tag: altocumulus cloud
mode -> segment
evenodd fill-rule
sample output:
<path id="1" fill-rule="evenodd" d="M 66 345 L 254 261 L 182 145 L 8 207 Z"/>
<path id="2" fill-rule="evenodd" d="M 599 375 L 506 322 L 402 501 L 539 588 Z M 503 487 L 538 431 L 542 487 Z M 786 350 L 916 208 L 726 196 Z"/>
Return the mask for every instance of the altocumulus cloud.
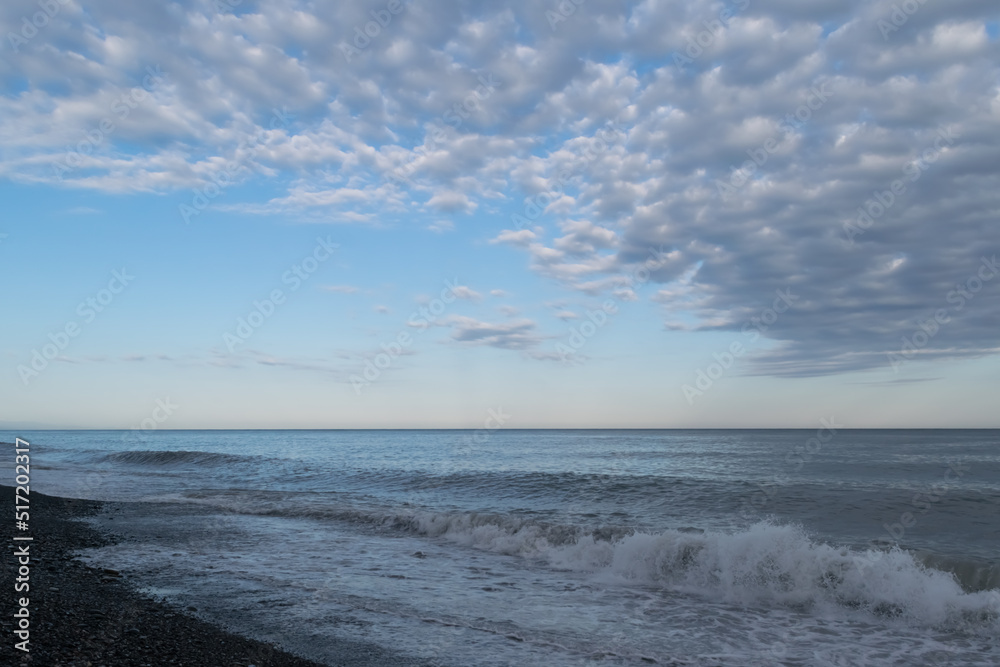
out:
<path id="1" fill-rule="evenodd" d="M 816 375 L 879 367 L 900 342 L 969 284 L 981 265 L 1000 251 L 995 216 L 1000 207 L 1000 51 L 995 30 L 1000 8 L 993 0 L 926 3 L 888 34 L 879 24 L 893 13 L 894 0 L 797 3 L 753 0 L 719 21 L 720 5 L 713 0 L 587 1 L 553 31 L 546 16 L 549 5 L 519 0 L 483 5 L 471 2 L 409 3 L 349 64 L 338 49 L 381 3 L 263 2 L 219 12 L 217 3 L 191 0 L 171 3 L 68 3 L 32 39 L 9 51 L 0 72 L 7 92 L 0 100 L 0 176 L 15 181 L 112 192 L 135 191 L 183 194 L 208 185 L 224 164 L 240 164 L 242 178 L 267 178 L 279 193 L 251 202 L 228 192 L 225 207 L 248 214 L 280 214 L 353 223 L 424 216 L 424 228 L 445 216 L 459 224 L 471 214 L 501 221 L 486 237 L 525 257 L 525 267 L 587 298 L 630 289 L 627 277 L 655 250 L 662 258 L 648 278 L 659 287 L 633 296 L 657 301 L 667 327 L 736 331 L 779 290 L 792 289 L 800 301 L 764 335 L 775 343 L 748 363 L 749 372 L 780 375 Z M 987 282 L 922 349 L 921 358 L 971 357 L 994 353 L 1000 314 L 1000 282 Z M 114 101 L 141 82 L 148 66 L 164 71 L 164 83 L 60 181 L 53 166 L 107 115 Z M 532 320 L 496 324 L 453 316 L 448 321 L 454 341 L 526 351 L 542 340 Z M 18 33 L 27 4 L 6 2 L 0 9 L 0 34 Z M 843 232 L 873 200 L 885 208 L 860 236 L 848 239 Z M 679 68 L 675 60 L 706 27 L 713 31 L 696 56 Z M 290 110 L 288 126 L 269 127 L 273 108 Z M 489 96 L 470 98 L 484 77 L 499 83 Z M 510 217 L 535 210 L 529 230 Z M 955 139 L 930 154 L 941 131 Z M 720 198 L 718 184 L 735 181 L 737 189 Z M 248 153 L 247 137 L 260 138 Z"/>

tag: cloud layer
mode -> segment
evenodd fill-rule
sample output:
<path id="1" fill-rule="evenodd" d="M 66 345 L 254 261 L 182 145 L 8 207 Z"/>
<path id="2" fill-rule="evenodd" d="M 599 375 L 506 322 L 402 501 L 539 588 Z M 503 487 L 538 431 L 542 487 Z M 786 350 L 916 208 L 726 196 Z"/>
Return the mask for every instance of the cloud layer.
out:
<path id="1" fill-rule="evenodd" d="M 260 2 L 87 3 L 69 0 L 31 32 L 37 4 L 6 3 L 0 10 L 5 56 L 0 67 L 0 177 L 16 181 L 113 192 L 143 191 L 212 199 L 240 182 L 267 182 L 278 194 L 246 201 L 231 195 L 212 203 L 236 212 L 359 224 L 418 219 L 434 232 L 450 233 L 455 225 L 491 223 L 483 238 L 524 254 L 525 266 L 585 299 L 613 295 L 624 300 L 651 298 L 662 307 L 664 327 L 738 332 L 771 304 L 777 291 L 790 290 L 795 304 L 760 332 L 775 343 L 753 358 L 752 373 L 789 376 L 818 375 L 888 366 L 897 352 L 906 360 L 976 357 L 998 351 L 1000 280 L 987 274 L 1000 245 L 996 219 L 1000 206 L 1000 52 L 995 1 L 975 0 L 922 4 L 906 15 L 891 0 L 799 3 L 778 0 L 541 3 L 513 1 L 483 6 L 469 2 L 405 3 L 389 14 L 386 3 Z M 454 315 L 448 322 L 454 342 L 524 351 L 546 340 L 529 318 L 495 324 Z M 654 253 L 650 290 L 636 293 L 635 272 Z"/>

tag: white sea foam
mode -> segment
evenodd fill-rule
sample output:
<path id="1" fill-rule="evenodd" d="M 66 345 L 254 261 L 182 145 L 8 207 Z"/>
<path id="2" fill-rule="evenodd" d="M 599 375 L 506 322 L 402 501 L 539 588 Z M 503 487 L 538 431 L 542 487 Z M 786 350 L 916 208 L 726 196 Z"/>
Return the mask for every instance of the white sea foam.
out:
<path id="1" fill-rule="evenodd" d="M 921 565 L 911 553 L 901 550 L 857 550 L 815 542 L 798 526 L 760 522 L 743 531 L 734 533 L 673 531 L 651 534 L 638 532 L 608 539 L 592 534 L 573 535 L 571 530 L 519 521 L 505 521 L 496 516 L 468 514 L 451 515 L 429 514 L 413 516 L 413 527 L 423 534 L 442 537 L 470 547 L 545 560 L 554 567 L 589 571 L 609 579 L 663 587 L 743 605 L 774 604 L 797 607 L 834 606 L 935 627 L 1000 628 L 1000 593 L 994 591 L 965 592 L 953 574 Z"/>
<path id="2" fill-rule="evenodd" d="M 473 513 L 445 513 L 425 511 L 389 512 L 351 507 L 305 506 L 297 502 L 262 502 L 258 500 L 231 506 L 241 513 L 305 517 L 365 524 L 443 539 L 466 547 L 541 561 L 554 568 L 587 572 L 604 581 L 658 587 L 743 605 L 775 605 L 794 608 L 833 608 L 925 626 L 995 632 L 1000 629 L 1000 590 L 965 591 L 956 575 L 924 564 L 915 554 L 904 550 L 854 549 L 815 541 L 801 526 L 760 521 L 739 532 L 672 530 L 655 533 L 638 532 L 621 526 L 587 530 L 577 526 L 544 523 L 505 514 Z M 974 572 L 968 575 L 973 580 L 980 576 Z"/>

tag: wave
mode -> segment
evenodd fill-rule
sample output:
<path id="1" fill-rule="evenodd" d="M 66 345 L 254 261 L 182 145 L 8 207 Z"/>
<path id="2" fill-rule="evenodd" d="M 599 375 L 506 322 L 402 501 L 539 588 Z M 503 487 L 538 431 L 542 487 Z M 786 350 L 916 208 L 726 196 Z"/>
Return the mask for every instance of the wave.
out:
<path id="1" fill-rule="evenodd" d="M 814 542 L 801 527 L 760 522 L 744 531 L 733 533 L 670 530 L 656 534 L 636 532 L 620 536 L 606 530 L 577 535 L 575 540 L 546 528 L 531 526 L 512 527 L 468 515 L 447 517 L 433 515 L 415 519 L 422 533 L 441 536 L 474 547 L 541 558 L 553 566 L 596 573 L 615 580 L 657 586 L 743 605 L 770 604 L 795 607 L 840 607 L 928 626 L 1000 630 L 1000 590 L 965 590 L 995 581 L 996 566 L 958 568 L 955 573 L 923 565 L 912 553 L 902 550 L 858 550 Z"/>
<path id="2" fill-rule="evenodd" d="M 901 549 L 855 549 L 814 541 L 801 526 L 759 522 L 739 532 L 706 531 L 689 528 L 648 533 L 617 525 L 593 529 L 541 522 L 505 514 L 443 513 L 416 510 L 404 512 L 325 506 L 304 506 L 298 502 L 261 502 L 260 498 L 231 508 L 239 513 L 305 517 L 361 523 L 447 540 L 468 547 L 537 560 L 553 567 L 590 573 L 608 582 L 652 586 L 742 605 L 776 605 L 797 608 L 839 608 L 921 625 L 957 629 L 1000 631 L 1000 591 L 995 587 L 997 564 L 937 560 L 935 568 L 928 559 Z"/>
<path id="3" fill-rule="evenodd" d="M 1000 563 L 992 563 L 977 559 L 956 558 L 927 552 L 919 552 L 914 555 L 922 565 L 934 569 L 941 570 L 953 573 L 965 589 L 974 591 L 1000 589 Z"/>
<path id="4" fill-rule="evenodd" d="M 416 514 L 409 522 L 420 533 L 487 550 L 546 559 L 551 565 L 604 573 L 633 582 L 664 585 L 692 592 L 709 592 L 730 602 L 749 603 L 766 600 L 797 605 L 823 601 L 867 610 L 880 615 L 907 615 L 913 612 L 929 621 L 942 603 L 960 608 L 974 598 L 992 604 L 985 607 L 1000 615 L 1000 565 L 932 556 L 921 557 L 904 550 L 853 549 L 816 542 L 799 526 L 760 521 L 743 531 L 730 533 L 685 528 L 648 534 L 616 526 L 589 531 L 565 526 L 551 526 L 493 515 L 447 514 Z"/>
<path id="5" fill-rule="evenodd" d="M 136 450 L 111 453 L 103 457 L 103 461 L 139 465 L 171 465 L 182 464 L 215 465 L 255 460 L 255 457 L 220 453 L 179 450 L 167 451 L 142 451 Z"/>
<path id="6" fill-rule="evenodd" d="M 537 499 L 551 500 L 556 498 L 573 502 L 592 502 L 613 498 L 621 505 L 640 506 L 662 501 L 662 497 L 669 496 L 675 505 L 688 504 L 696 505 L 699 501 L 714 499 L 720 491 L 736 489 L 741 495 L 749 495 L 758 490 L 757 484 L 739 480 L 711 480 L 677 476 L 601 473 L 563 472 L 458 470 L 442 473 L 423 470 L 383 470 L 339 470 L 338 488 L 343 488 L 345 480 L 379 490 L 417 494 L 472 492 L 497 498 L 516 498 L 522 501 Z"/>

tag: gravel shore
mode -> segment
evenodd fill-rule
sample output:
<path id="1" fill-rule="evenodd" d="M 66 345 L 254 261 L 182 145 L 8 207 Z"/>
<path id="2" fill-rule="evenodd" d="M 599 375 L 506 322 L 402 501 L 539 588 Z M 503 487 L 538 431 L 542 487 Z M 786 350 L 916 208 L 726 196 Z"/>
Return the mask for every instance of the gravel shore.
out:
<path id="1" fill-rule="evenodd" d="M 101 502 L 58 498 L 32 492 L 30 496 L 30 542 L 10 542 L 0 566 L 0 590 L 4 591 L 2 627 L 5 645 L 0 650 L 0 665 L 43 667 L 154 667 L 178 665 L 204 667 L 324 667 L 318 663 L 298 657 L 269 644 L 235 635 L 160 601 L 145 596 L 113 570 L 93 569 L 74 559 L 74 553 L 85 548 L 113 544 L 115 538 L 102 534 L 84 522 L 71 520 L 100 512 Z M 344 659 L 332 664 L 347 666 L 413 664 L 403 660 L 397 660 L 380 649 L 362 644 L 345 643 Z M 13 614 L 19 597 L 30 598 L 30 654 L 15 649 Z M 18 564 L 13 550 L 24 544 L 30 545 L 30 591 L 15 593 L 14 587 Z M 0 495 L 13 505 L 14 488 L 0 485 Z"/>

